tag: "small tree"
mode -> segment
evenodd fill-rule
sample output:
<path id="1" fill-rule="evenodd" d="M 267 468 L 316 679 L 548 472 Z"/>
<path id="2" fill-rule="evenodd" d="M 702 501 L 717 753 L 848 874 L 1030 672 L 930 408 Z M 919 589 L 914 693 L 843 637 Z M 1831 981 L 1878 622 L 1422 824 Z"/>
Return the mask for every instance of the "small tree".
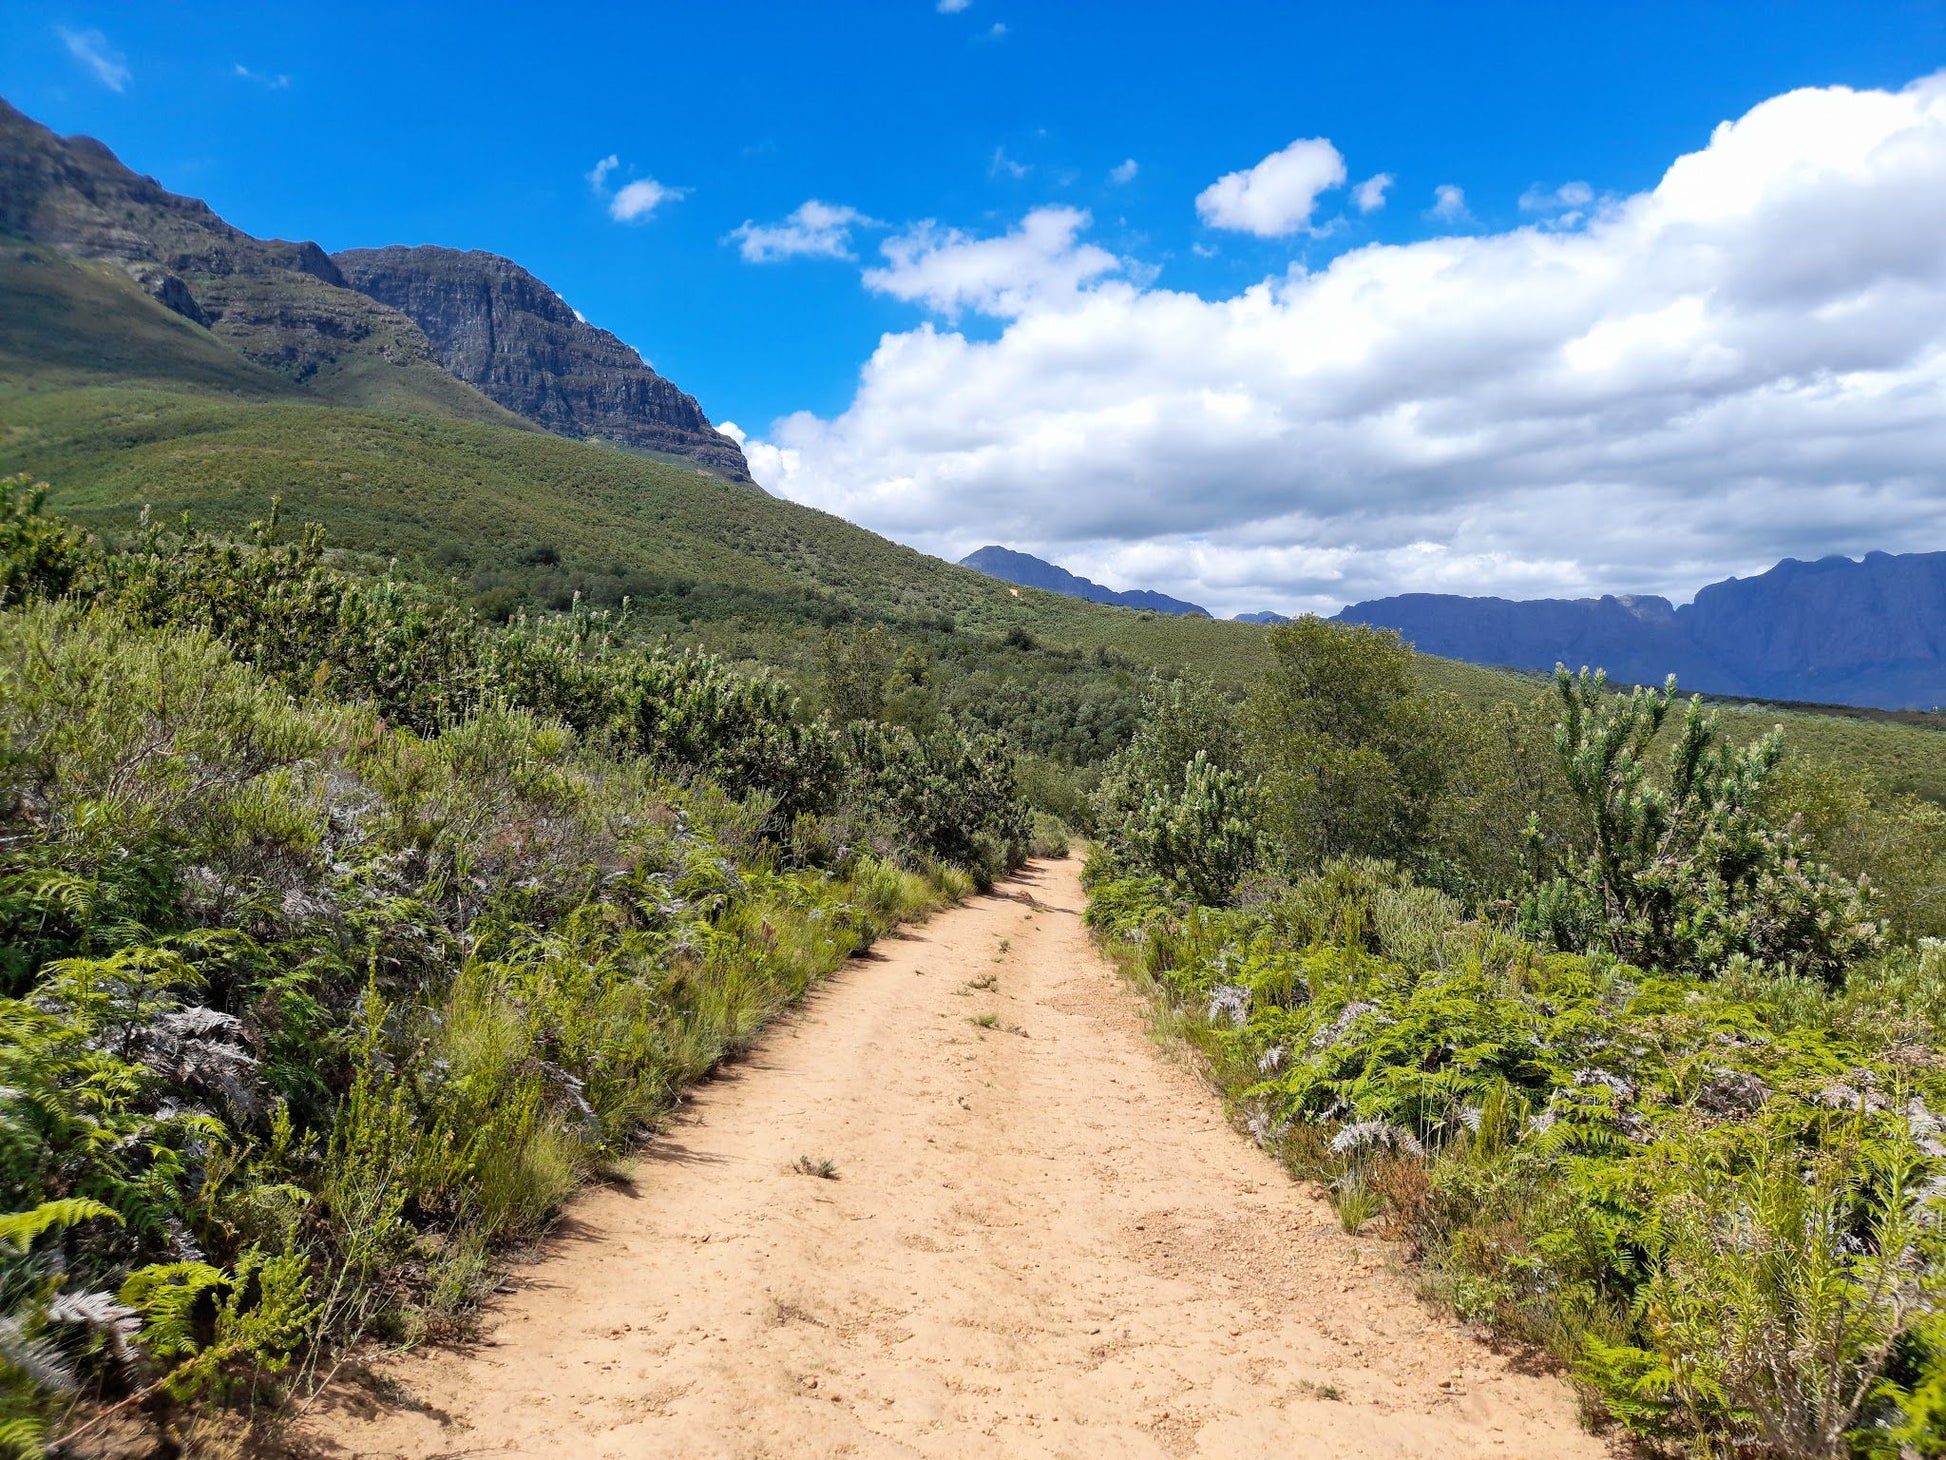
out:
<path id="1" fill-rule="evenodd" d="M 1805 856 L 1792 828 L 1771 826 L 1762 813 L 1763 789 L 1783 753 L 1781 728 L 1738 751 L 1727 744 L 1715 714 L 1704 716 L 1697 696 L 1687 706 L 1661 781 L 1650 779 L 1648 756 L 1674 702 L 1675 676 L 1660 690 L 1637 688 L 1625 697 L 1608 693 L 1603 673 L 1573 675 L 1560 666 L 1556 681 L 1561 710 L 1555 739 L 1559 760 L 1580 811 L 1582 843 L 1570 850 L 1560 874 L 1532 890 L 1521 908 L 1525 929 L 1562 947 L 1604 946 L 1615 955 L 1642 966 L 1708 974 L 1739 953 L 1782 972 L 1812 974 L 1833 982 L 1851 961 L 1878 944 L 1865 884 L 1848 884 Z"/>
<path id="2" fill-rule="evenodd" d="M 1230 903 L 1241 880 L 1261 860 L 1260 839 L 1251 813 L 1249 788 L 1241 776 L 1213 765 L 1201 750 L 1185 765 L 1180 792 L 1159 789 L 1151 793 L 1130 821 L 1127 840 L 1138 861 L 1182 892 L 1204 904 L 1220 906 Z"/>
<path id="3" fill-rule="evenodd" d="M 1269 634 L 1274 663 L 1251 701 L 1249 721 L 1253 765 L 1261 767 L 1264 825 L 1292 863 L 1303 868 L 1343 855 L 1368 855 L 1415 864 L 1424 853 L 1433 803 L 1442 779 L 1442 755 L 1432 730 L 1430 704 L 1420 691 L 1413 667 L 1413 651 L 1391 630 L 1330 623 L 1309 614 Z"/>

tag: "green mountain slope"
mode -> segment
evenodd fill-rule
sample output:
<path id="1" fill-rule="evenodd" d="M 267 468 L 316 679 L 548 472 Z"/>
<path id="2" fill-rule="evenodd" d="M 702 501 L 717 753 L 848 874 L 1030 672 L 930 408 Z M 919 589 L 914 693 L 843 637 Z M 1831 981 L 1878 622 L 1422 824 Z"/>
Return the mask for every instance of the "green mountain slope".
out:
<path id="1" fill-rule="evenodd" d="M 1060 762 L 1088 764 L 1116 746 L 1132 724 L 1141 684 L 1152 669 L 1207 677 L 1232 690 L 1247 687 L 1266 665 L 1266 630 L 1256 625 L 1115 608 L 1003 583 L 890 542 L 830 515 L 750 492 L 696 467 L 540 432 L 425 361 L 352 351 L 295 372 L 252 361 L 229 339 L 168 306 L 120 260 L 76 258 L 53 247 L 0 236 L 0 473 L 27 472 L 54 484 L 53 506 L 110 535 L 131 529 L 145 506 L 222 530 L 243 527 L 280 497 L 285 520 L 323 522 L 335 547 L 455 586 L 489 612 L 632 599 L 644 631 L 707 646 L 738 662 L 776 668 L 815 692 L 826 632 L 848 637 L 882 624 L 900 651 L 918 656 L 932 693 L 946 709 L 1010 729 L 1022 745 Z M 1931 729 L 1802 714 L 1792 716 L 1794 741 L 1876 770 L 1891 785 L 1946 799 L 1946 740 Z M 1422 656 L 1422 677 L 1475 706 L 1539 693 L 1536 678 Z M 1745 734 L 1769 726 L 1776 712 L 1730 712 Z"/>
<path id="2" fill-rule="evenodd" d="M 659 575 L 774 596 L 795 618 L 866 618 L 923 628 L 944 624 L 997 636 L 1018 628 L 1047 644 L 1084 649 L 1109 646 L 1170 667 L 1200 666 L 1225 678 L 1241 678 L 1259 660 L 1261 633 L 1247 626 L 1167 621 L 1006 586 L 877 537 L 827 514 L 743 491 L 697 470 L 537 433 L 394 412 L 349 410 L 289 399 L 239 399 L 99 381 L 44 390 L 2 385 L 7 428 L 0 470 L 31 470 L 55 483 L 56 508 L 103 531 L 127 528 L 145 504 L 168 516 L 186 510 L 211 527 L 236 527 L 262 514 L 272 495 L 283 499 L 286 518 L 322 521 L 337 546 L 398 558 L 433 575 L 488 576 L 544 565 L 589 578 Z"/>
<path id="3" fill-rule="evenodd" d="M 337 268 L 316 244 L 257 239 L 231 226 L 200 200 L 176 194 L 123 166 L 110 149 L 88 137 L 63 138 L 0 100 L 0 246 L 12 250 L 15 240 L 42 245 L 41 259 L 64 257 L 126 281 L 163 309 L 208 332 L 210 341 L 319 398 L 346 405 L 403 408 L 513 425 L 525 423 L 440 367 L 422 330 L 407 317 L 346 286 Z M 28 331 L 39 323 L 35 308 L 59 310 L 62 295 L 84 286 L 47 278 L 17 303 L 7 290 L 11 330 Z M 157 368 L 149 357 L 131 362 L 139 369 Z M 55 347 L 58 353 L 75 353 L 73 342 Z M 151 330 L 146 345 L 165 344 Z M 93 349 L 84 332 L 81 350 Z"/>

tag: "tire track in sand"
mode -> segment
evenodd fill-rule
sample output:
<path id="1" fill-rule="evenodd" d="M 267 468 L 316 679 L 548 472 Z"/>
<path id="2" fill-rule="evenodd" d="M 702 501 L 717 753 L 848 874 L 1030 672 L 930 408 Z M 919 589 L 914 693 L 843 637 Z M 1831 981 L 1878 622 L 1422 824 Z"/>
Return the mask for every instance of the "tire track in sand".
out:
<path id="1" fill-rule="evenodd" d="M 1330 1209 L 1225 1124 L 1214 1095 L 1151 1042 L 1139 1000 L 1092 948 L 1082 926 L 1078 863 L 1038 862 L 986 895 L 880 944 L 823 985 L 747 1059 L 701 1087 L 668 1133 L 647 1146 L 629 1183 L 575 1201 L 544 1251 L 486 1317 L 482 1344 L 388 1358 L 378 1365 L 389 1400 L 342 1388 L 313 1407 L 297 1439 L 307 1452 L 330 1457 L 901 1457 L 1596 1457 L 1605 1449 L 1577 1426 L 1571 1394 L 1559 1380 L 1522 1374 L 1416 1302 L 1386 1243 L 1342 1234 Z M 799 1155 L 835 1161 L 836 1181 L 791 1171 Z"/>

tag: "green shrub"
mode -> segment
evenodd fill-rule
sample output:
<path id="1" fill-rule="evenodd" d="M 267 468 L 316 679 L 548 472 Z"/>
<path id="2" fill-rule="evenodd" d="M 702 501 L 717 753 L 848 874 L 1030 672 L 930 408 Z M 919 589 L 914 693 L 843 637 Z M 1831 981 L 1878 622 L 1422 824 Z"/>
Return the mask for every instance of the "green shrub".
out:
<path id="1" fill-rule="evenodd" d="M 79 584 L 98 561 L 98 555 L 86 535 L 43 510 L 48 488 L 24 476 L 0 477 L 0 607 L 36 598 L 60 596 Z"/>
<path id="2" fill-rule="evenodd" d="M 1063 859 L 1069 855 L 1072 837 L 1070 830 L 1059 818 L 1044 812 L 1035 812 L 1032 817 L 1028 841 L 1028 854 L 1036 858 Z"/>
<path id="3" fill-rule="evenodd" d="M 1026 837 L 1004 746 L 942 730 L 909 748 L 936 804 L 857 800 L 832 732 L 796 717 L 785 691 L 695 657 L 632 647 L 591 615 L 489 630 L 416 590 L 348 578 L 324 566 L 316 538 L 280 545 L 267 527 L 253 547 L 152 536 L 133 559 L 87 551 L 96 598 L 0 607 L 0 1211 L 1 1437 L 22 1451 L 44 1442 L 54 1412 L 160 1378 L 156 1396 L 210 1402 L 255 1394 L 300 1353 L 365 1333 L 411 1335 L 479 1294 L 492 1245 L 542 1228 L 577 1183 L 666 1116 L 678 1092 L 869 940 L 971 884 L 954 855 L 989 877 Z M 888 828 L 888 860 L 831 843 L 826 828 L 863 815 Z M 36 527 L 9 551 L 45 558 Z"/>
<path id="4" fill-rule="evenodd" d="M 1249 789 L 1237 774 L 1213 766 L 1201 750 L 1184 766 L 1181 790 L 1172 796 L 1166 790 L 1152 790 L 1129 819 L 1123 834 L 1135 861 L 1203 903 L 1220 906 L 1231 902 L 1241 881 L 1261 860 L 1261 841 L 1254 819 Z"/>
<path id="5" fill-rule="evenodd" d="M 1543 949 L 1480 921 L 1385 863 L 1346 859 L 1250 905 L 1225 911 L 1191 904 L 1161 878 L 1129 876 L 1108 856 L 1088 869 L 1089 925 L 1172 1006 L 1169 1024 L 1192 1038 L 1244 1125 L 1296 1173 L 1325 1182 L 1352 1227 L 1381 1215 L 1425 1257 L 1433 1286 L 1464 1315 L 1550 1351 L 1606 1410 L 1641 1436 L 1702 1452 L 1826 1456 L 1877 1446 L 1888 1456 L 1936 1421 L 1946 1376 L 1935 1316 L 1946 1278 L 1946 1081 L 1936 1057 L 1914 1058 L 1910 1023 L 1884 1017 L 1904 990 L 1923 987 L 1920 960 L 1859 968 L 1843 996 L 1811 978 L 1789 993 L 1748 965 L 1718 982 Z"/>
<path id="6" fill-rule="evenodd" d="M 1556 675 L 1562 713 L 1557 734 L 1560 762 L 1582 812 L 1582 842 L 1568 853 L 1566 870 L 1536 888 L 1523 904 L 1522 925 L 1560 948 L 1600 947 L 1641 966 L 1707 973 L 1739 955 L 1782 973 L 1839 980 L 1847 966 L 1876 949 L 1880 939 L 1864 884 L 1847 884 L 1807 857 L 1791 829 L 1770 826 L 1762 812 L 1764 786 L 1783 755 L 1781 729 L 1738 751 L 1727 745 L 1716 716 L 1703 714 L 1698 698 L 1690 700 L 1661 781 L 1651 779 L 1646 759 L 1673 702 L 1675 683 L 1611 697 L 1600 673 L 1571 676 L 1564 667 Z"/>

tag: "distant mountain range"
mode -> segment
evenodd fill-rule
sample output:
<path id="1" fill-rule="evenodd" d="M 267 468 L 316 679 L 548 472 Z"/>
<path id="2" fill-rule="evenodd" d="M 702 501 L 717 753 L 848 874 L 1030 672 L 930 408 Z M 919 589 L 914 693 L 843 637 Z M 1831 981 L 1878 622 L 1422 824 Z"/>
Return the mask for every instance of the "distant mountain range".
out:
<path id="1" fill-rule="evenodd" d="M 437 248 L 389 248 L 328 255 L 315 243 L 256 239 L 226 222 L 202 201 L 178 195 L 125 167 L 104 144 L 87 137 L 63 138 L 0 100 L 0 233 L 119 270 L 165 308 L 201 326 L 245 360 L 322 399 L 345 405 L 431 410 L 447 416 L 506 425 L 525 423 L 568 437 L 605 440 L 652 455 L 683 460 L 746 485 L 751 479 L 739 445 L 713 428 L 695 401 L 649 368 L 632 348 L 581 321 L 555 293 L 522 268 L 494 255 Z"/>
<path id="2" fill-rule="evenodd" d="M 983 547 L 961 559 L 959 565 L 1018 586 L 1036 588 L 1090 601 L 1175 615 L 1211 617 L 1206 610 L 1198 605 L 1147 590 L 1115 591 L 1031 555 L 992 545 Z"/>
<path id="3" fill-rule="evenodd" d="M 1931 709 L 1946 705 L 1946 552 L 1898 555 L 1874 551 L 1859 562 L 1838 555 L 1807 563 L 1788 558 L 1764 574 L 1708 585 L 1682 608 L 1654 595 L 1521 601 L 1436 594 L 1408 594 L 1353 604 L 1334 620 L 1392 628 L 1425 653 L 1487 665 L 1546 671 L 1558 664 L 1604 668 L 1617 683 L 1659 683 L 1672 671 L 1684 687 L 1723 695 L 1897 709 Z M 1031 555 L 989 545 L 963 559 L 962 564 L 1011 583 L 1108 603 L 1178 614 L 1205 614 L 1199 606 L 1147 590 L 1113 591 Z M 1241 622 L 1277 626 L 1291 618 L 1268 610 L 1235 616 Z"/>
<path id="4" fill-rule="evenodd" d="M 1149 590 L 1115 591 L 1038 557 L 998 546 L 986 546 L 960 560 L 961 565 L 1018 586 L 1038 588 L 1093 602 L 1173 614 L 1212 617 L 1204 607 Z M 1288 624 L 1292 619 L 1272 610 L 1234 615 L 1234 621 L 1262 625 Z"/>
<path id="5" fill-rule="evenodd" d="M 1545 671 L 1560 663 L 1605 668 L 1616 681 L 1656 683 L 1673 671 L 1685 687 L 1719 694 L 1903 709 L 1946 705 L 1946 552 L 1894 555 L 1873 551 L 1860 562 L 1837 555 L 1808 563 L 1788 558 L 1762 575 L 1710 584 L 1681 608 L 1658 596 L 1523 601 L 1413 593 L 1351 605 L 1336 620 L 1393 628 L 1424 652 L 1479 663 Z"/>

